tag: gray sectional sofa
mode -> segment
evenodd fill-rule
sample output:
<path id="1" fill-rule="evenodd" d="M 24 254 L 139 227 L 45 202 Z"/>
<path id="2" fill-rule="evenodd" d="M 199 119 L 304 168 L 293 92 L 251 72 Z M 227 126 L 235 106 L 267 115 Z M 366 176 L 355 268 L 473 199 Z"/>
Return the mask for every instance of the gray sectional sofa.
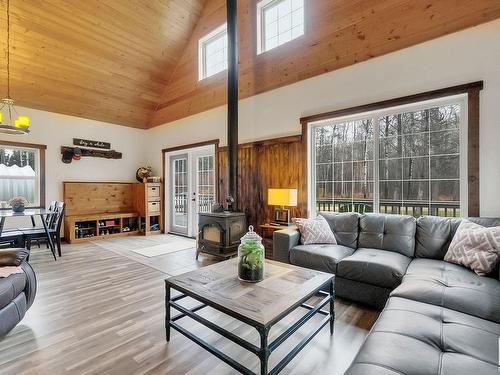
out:
<path id="1" fill-rule="evenodd" d="M 497 271 L 489 277 L 479 276 L 465 267 L 442 261 L 461 219 L 425 216 L 415 219 L 409 216 L 395 215 L 343 213 L 320 213 L 325 217 L 336 236 L 338 245 L 300 245 L 300 233 L 294 228 L 274 232 L 273 256 L 277 260 L 336 274 L 335 288 L 337 296 L 372 306 L 383 310 L 346 375 L 370 374 L 379 375 L 408 374 L 499 374 L 500 307 L 500 284 Z M 485 226 L 500 226 L 500 219 L 470 218 L 468 219 Z"/>

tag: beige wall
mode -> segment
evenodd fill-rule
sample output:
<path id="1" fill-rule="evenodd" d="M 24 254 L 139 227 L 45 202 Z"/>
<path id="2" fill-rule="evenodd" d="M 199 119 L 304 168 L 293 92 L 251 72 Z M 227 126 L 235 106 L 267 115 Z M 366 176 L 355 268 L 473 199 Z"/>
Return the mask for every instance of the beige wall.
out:
<path id="1" fill-rule="evenodd" d="M 481 190 L 481 213 L 485 216 L 500 216 L 500 198 L 498 194 L 500 183 L 500 148 L 497 143 L 500 138 L 500 19 L 480 26 L 456 33 L 377 58 L 240 101 L 240 142 L 244 142 L 300 133 L 299 117 L 344 108 L 475 81 L 484 79 L 485 87 L 481 95 L 481 156 L 480 160 Z M 220 107 L 215 109 L 161 126 L 147 131 L 148 159 L 156 169 L 160 168 L 162 148 L 169 147 L 217 138 L 226 144 L 226 107 Z"/>

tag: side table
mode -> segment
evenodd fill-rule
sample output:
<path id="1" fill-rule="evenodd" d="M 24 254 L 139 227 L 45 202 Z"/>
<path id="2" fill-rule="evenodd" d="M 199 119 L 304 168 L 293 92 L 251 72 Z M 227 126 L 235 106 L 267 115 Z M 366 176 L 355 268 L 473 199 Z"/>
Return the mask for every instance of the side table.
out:
<path id="1" fill-rule="evenodd" d="M 263 241 L 262 241 L 264 245 L 266 254 L 266 259 L 273 259 L 273 233 L 278 230 L 285 229 L 290 228 L 288 227 L 294 226 L 293 224 L 289 225 L 279 225 L 267 223 L 259 226 L 261 229 Z"/>

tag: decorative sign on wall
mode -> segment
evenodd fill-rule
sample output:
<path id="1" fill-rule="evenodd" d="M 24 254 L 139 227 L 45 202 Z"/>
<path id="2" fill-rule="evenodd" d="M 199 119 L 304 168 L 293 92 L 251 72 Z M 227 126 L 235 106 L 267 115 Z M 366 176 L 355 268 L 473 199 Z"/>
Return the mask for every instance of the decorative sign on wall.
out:
<path id="1" fill-rule="evenodd" d="M 76 138 L 73 138 L 73 145 L 77 146 L 86 147 L 87 147 L 110 150 L 111 148 L 111 144 L 107 142 L 98 141 L 92 140 L 88 140 Z"/>

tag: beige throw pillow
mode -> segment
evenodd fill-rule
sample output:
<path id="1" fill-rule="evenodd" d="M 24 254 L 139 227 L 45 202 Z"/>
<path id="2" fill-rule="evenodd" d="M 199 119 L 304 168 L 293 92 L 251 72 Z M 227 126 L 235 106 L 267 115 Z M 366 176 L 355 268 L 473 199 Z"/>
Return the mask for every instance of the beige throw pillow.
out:
<path id="1" fill-rule="evenodd" d="M 312 219 L 296 218 L 292 219 L 293 223 L 297 226 L 300 232 L 301 236 L 301 242 L 303 245 L 312 244 L 337 244 L 336 238 L 329 225 L 325 218 L 321 216 Z"/>
<path id="2" fill-rule="evenodd" d="M 464 219 L 460 224 L 451 242 L 448 250 L 443 260 L 453 263 L 465 266 L 471 269 L 481 276 L 487 275 L 494 271 L 500 259 L 500 227 L 484 227 L 480 225 Z"/>

